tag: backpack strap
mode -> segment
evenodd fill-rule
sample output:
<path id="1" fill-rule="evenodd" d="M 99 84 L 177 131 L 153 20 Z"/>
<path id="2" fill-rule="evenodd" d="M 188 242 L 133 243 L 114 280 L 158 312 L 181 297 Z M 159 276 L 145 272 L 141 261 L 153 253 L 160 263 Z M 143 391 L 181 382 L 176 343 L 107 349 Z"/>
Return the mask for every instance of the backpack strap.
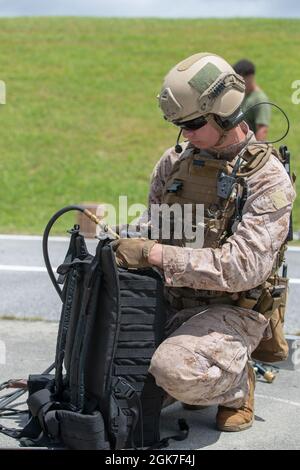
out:
<path id="1" fill-rule="evenodd" d="M 280 156 L 275 149 L 271 144 L 258 143 L 254 143 L 247 146 L 245 151 L 242 156 L 245 163 L 241 165 L 239 170 L 236 175 L 239 177 L 248 177 L 252 175 L 261 169 L 268 161 L 272 154 L 280 160 Z"/>
<path id="2" fill-rule="evenodd" d="M 71 237 L 69 247 L 63 264 L 58 267 L 57 271 L 59 275 L 58 282 L 60 284 L 65 284 L 62 293 L 63 305 L 60 320 L 56 346 L 55 369 L 55 393 L 57 398 L 60 398 L 63 391 L 63 363 L 65 356 L 65 352 L 67 339 L 74 300 L 73 300 L 77 290 L 80 289 L 80 272 L 83 268 L 82 264 L 90 264 L 92 258 L 89 254 L 83 236 L 79 234 L 79 228 L 74 228 L 70 231 Z"/>
<path id="3" fill-rule="evenodd" d="M 139 396 L 136 390 L 122 377 L 116 377 L 113 381 L 113 393 L 112 391 L 113 398 L 118 407 L 117 418 L 115 415 L 111 422 L 111 426 L 115 439 L 115 449 L 123 449 L 128 441 L 133 449 L 137 449 L 134 438 L 134 433 L 139 422 L 140 426 L 140 437 L 141 447 L 144 448 L 143 425 L 142 404 Z M 125 409 L 124 404 L 129 413 L 124 413 Z"/>
<path id="4" fill-rule="evenodd" d="M 92 298 L 97 299 L 100 289 L 101 277 L 100 262 L 101 250 L 104 243 L 99 243 L 95 256 L 89 264 L 87 272 L 84 277 L 83 291 L 79 315 L 77 323 L 70 364 L 69 379 L 70 393 L 70 402 L 73 408 L 79 411 L 84 410 L 85 402 L 85 376 L 84 371 L 89 340 L 96 312 L 96 308 L 89 308 Z"/>

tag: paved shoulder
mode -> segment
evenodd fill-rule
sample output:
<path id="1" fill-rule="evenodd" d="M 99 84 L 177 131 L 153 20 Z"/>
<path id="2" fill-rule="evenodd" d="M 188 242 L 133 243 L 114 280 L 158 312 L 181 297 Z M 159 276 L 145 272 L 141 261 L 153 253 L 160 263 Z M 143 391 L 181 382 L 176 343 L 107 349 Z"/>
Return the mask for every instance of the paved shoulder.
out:
<path id="1" fill-rule="evenodd" d="M 161 423 L 162 437 L 178 433 L 177 424 L 178 419 L 182 417 L 186 419 L 190 427 L 190 433 L 187 440 L 179 442 L 171 441 L 169 449 L 300 449 L 300 371 L 291 371 L 281 370 L 273 384 L 268 384 L 262 380 L 258 381 L 256 389 L 256 417 L 254 426 L 249 430 L 239 433 L 221 433 L 215 429 L 215 421 L 216 407 L 211 407 L 198 411 L 192 411 L 184 410 L 179 402 L 163 410 Z M 37 322 L 0 320 L 0 339 L 6 347 L 6 364 L 0 364 L 0 382 L 12 378 L 26 377 L 31 373 L 39 373 L 45 369 L 52 363 L 54 358 L 57 329 L 57 323 L 37 321 Z M 0 447 L 18 447 L 17 441 L 0 434 Z M 14 426 L 14 423 L 10 421 L 7 425 Z"/>

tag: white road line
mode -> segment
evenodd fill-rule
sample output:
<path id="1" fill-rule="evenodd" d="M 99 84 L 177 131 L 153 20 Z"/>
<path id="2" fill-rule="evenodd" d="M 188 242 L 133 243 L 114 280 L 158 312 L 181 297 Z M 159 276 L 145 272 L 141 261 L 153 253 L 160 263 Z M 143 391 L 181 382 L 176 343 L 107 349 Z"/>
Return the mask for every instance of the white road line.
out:
<path id="1" fill-rule="evenodd" d="M 16 241 L 42 241 L 43 237 L 42 236 L 26 235 L 10 235 L 0 234 L 0 240 L 4 240 L 11 241 L 15 240 Z M 57 242 L 61 242 L 70 241 L 70 238 L 68 237 L 51 236 L 50 238 L 49 236 L 49 241 Z"/>
<path id="2" fill-rule="evenodd" d="M 47 272 L 46 268 L 45 267 L 29 266 L 25 266 L 7 265 L 0 265 L 0 271 L 22 272 Z M 57 268 L 53 267 L 53 271 L 56 271 Z"/>
<path id="3" fill-rule="evenodd" d="M 45 267 L 35 266 L 13 265 L 0 265 L 0 271 L 22 272 L 47 272 L 46 268 Z M 300 278 L 292 278 L 289 280 L 289 284 L 300 284 Z M 56 272 L 57 267 L 52 267 L 53 271 Z"/>
<path id="4" fill-rule="evenodd" d="M 275 397 L 255 393 L 255 397 L 260 398 L 262 398 L 279 402 L 286 404 L 292 405 L 298 407 L 300 407 L 300 403 Z"/>
<path id="5" fill-rule="evenodd" d="M 0 240 L 4 240 L 27 241 L 42 241 L 43 236 L 33 235 L 27 235 L 7 234 L 0 234 Z M 70 240 L 70 238 L 69 237 L 57 236 L 50 236 L 48 241 L 59 242 L 65 242 Z M 288 249 L 289 252 L 300 252 L 300 246 L 289 246 Z M 93 240 L 96 241 L 98 240 Z"/>
<path id="6" fill-rule="evenodd" d="M 0 271 L 4 271 L 25 272 L 47 272 L 46 268 L 45 267 L 35 266 L 13 265 L 0 265 Z M 289 280 L 289 284 L 300 284 L 300 278 L 292 278 Z M 56 271 L 57 267 L 52 267 L 53 271 Z"/>

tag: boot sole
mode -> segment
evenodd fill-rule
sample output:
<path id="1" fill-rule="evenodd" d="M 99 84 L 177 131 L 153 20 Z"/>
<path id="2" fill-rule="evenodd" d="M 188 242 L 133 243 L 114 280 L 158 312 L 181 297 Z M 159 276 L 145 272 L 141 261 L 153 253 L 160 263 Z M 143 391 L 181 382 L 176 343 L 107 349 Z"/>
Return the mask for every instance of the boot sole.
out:
<path id="1" fill-rule="evenodd" d="M 254 419 L 253 421 L 253 419 L 248 423 L 242 424 L 238 426 L 225 426 L 217 425 L 217 429 L 221 431 L 228 432 L 238 432 L 249 429 L 251 427 L 252 427 Z"/>

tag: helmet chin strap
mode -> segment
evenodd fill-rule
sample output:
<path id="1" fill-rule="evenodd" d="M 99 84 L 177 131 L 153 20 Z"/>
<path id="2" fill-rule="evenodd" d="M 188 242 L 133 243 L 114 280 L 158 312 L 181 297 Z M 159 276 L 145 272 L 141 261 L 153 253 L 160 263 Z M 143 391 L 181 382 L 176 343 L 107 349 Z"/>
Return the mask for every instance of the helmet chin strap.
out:
<path id="1" fill-rule="evenodd" d="M 214 128 L 218 131 L 220 135 L 219 139 L 215 145 L 214 147 L 222 145 L 223 144 L 227 136 L 229 131 L 222 128 L 216 121 L 213 114 L 210 114 L 207 119 L 207 120 L 211 125 Z"/>

